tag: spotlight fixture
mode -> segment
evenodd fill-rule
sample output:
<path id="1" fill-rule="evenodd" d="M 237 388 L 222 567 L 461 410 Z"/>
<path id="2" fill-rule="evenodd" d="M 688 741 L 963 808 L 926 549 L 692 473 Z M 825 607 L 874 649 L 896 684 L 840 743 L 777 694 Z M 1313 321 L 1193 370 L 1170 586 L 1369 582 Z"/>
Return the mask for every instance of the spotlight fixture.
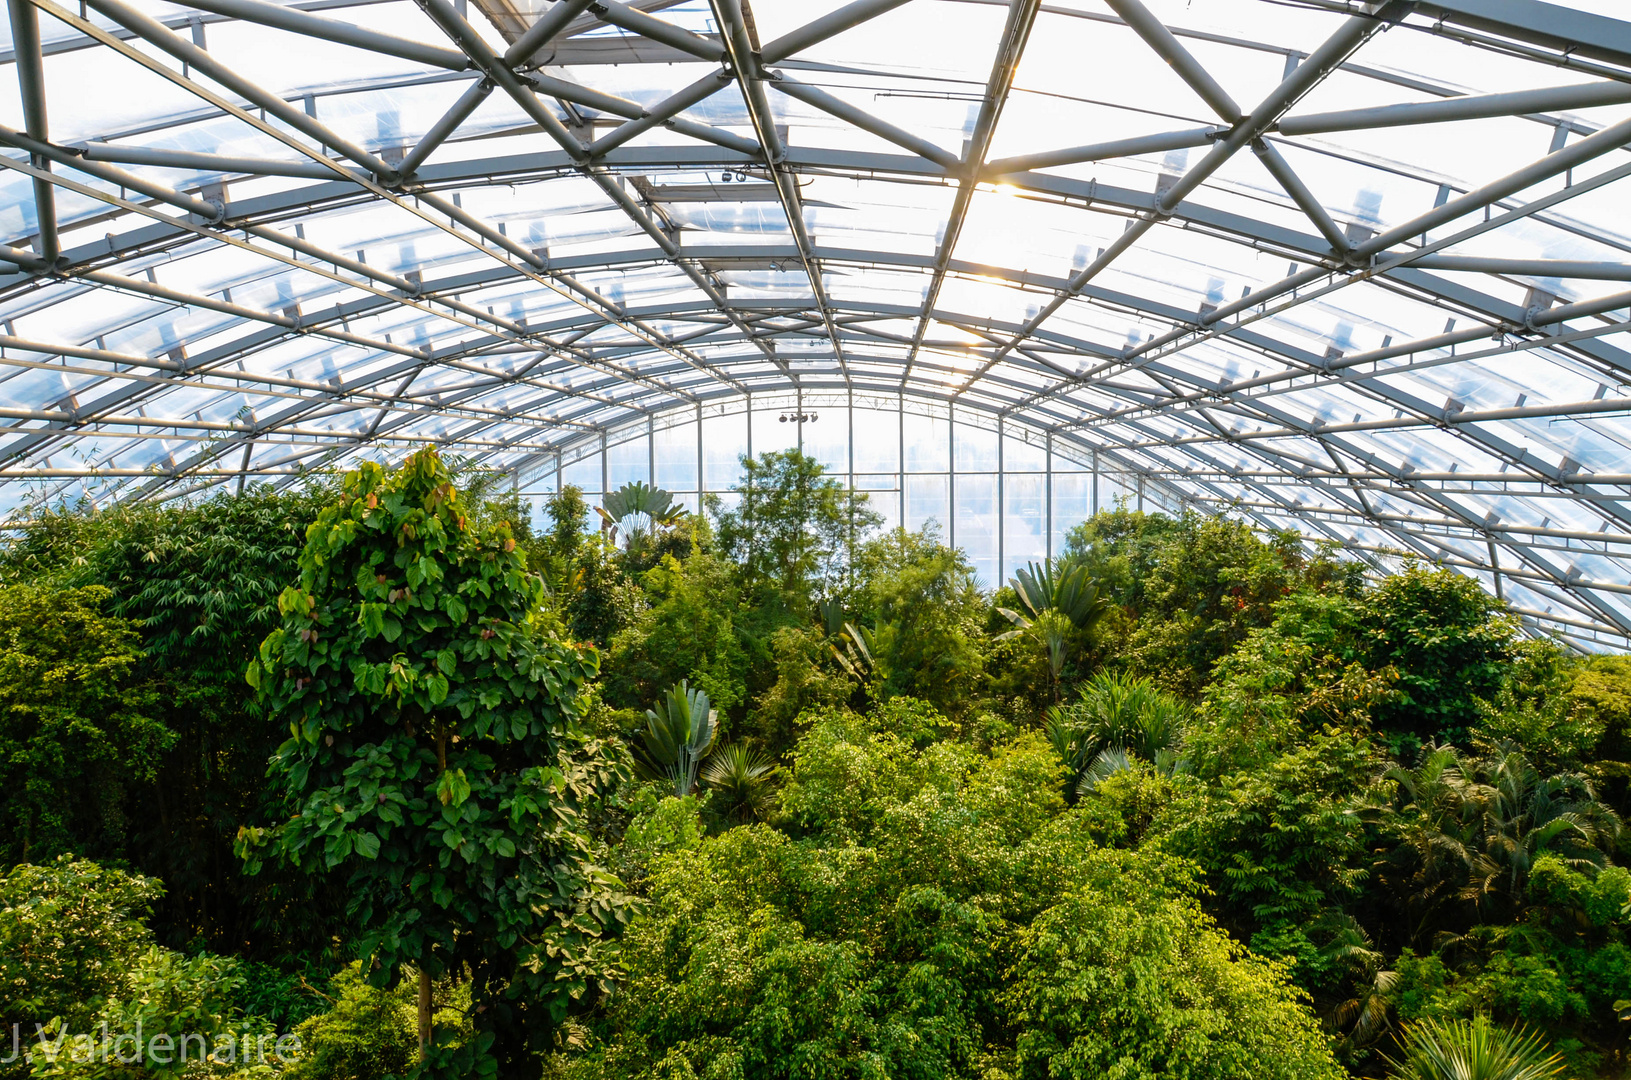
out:
<path id="1" fill-rule="evenodd" d="M 818 418 L 816 413 L 815 412 L 805 413 L 783 414 L 779 416 L 780 422 L 788 422 L 790 421 L 800 423 L 811 422 L 815 422 Z"/>

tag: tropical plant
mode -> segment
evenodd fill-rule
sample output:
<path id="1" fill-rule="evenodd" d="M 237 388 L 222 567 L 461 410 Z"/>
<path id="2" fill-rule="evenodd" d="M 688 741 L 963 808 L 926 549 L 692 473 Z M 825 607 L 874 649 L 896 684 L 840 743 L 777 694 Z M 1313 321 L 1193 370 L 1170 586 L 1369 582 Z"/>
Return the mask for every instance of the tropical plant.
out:
<path id="1" fill-rule="evenodd" d="M 948 716 L 965 710 L 979 687 L 984 663 L 982 622 L 987 608 L 965 553 L 943 543 L 933 529 L 914 532 L 897 529 L 865 545 L 857 555 L 856 566 L 859 618 L 855 623 L 872 627 L 867 643 L 873 667 L 868 689 L 879 701 L 902 695 L 927 700 Z"/>
<path id="2" fill-rule="evenodd" d="M 767 588 L 779 594 L 782 606 L 803 616 L 818 596 L 833 594 L 845 586 L 854 552 L 883 519 L 867 506 L 867 493 L 850 490 L 828 475 L 820 462 L 795 449 L 765 453 L 756 458 L 742 457 L 742 479 L 731 489 L 738 495 L 734 506 L 728 506 L 712 494 L 704 501 L 716 524 L 719 549 L 736 569 L 742 590 L 752 596 Z"/>
<path id="3" fill-rule="evenodd" d="M 671 525 L 685 514 L 684 508 L 675 502 L 671 492 L 634 480 L 605 495 L 602 506 L 594 508 L 602 521 L 603 532 L 629 547 L 639 546 L 651 537 L 658 526 Z"/>
<path id="4" fill-rule="evenodd" d="M 713 808 L 727 820 L 737 824 L 766 817 L 772 805 L 773 782 L 777 769 L 776 763 L 761 751 L 747 743 L 738 742 L 723 748 L 711 756 L 702 769 L 702 779 L 714 792 Z"/>
<path id="5" fill-rule="evenodd" d="M 176 734 L 154 716 L 161 707 L 133 624 L 105 614 L 112 594 L 100 586 L 62 590 L 15 585 L 0 587 L 0 787 L 0 857 L 6 866 L 22 861 L 45 862 L 66 851 L 126 860 L 132 852 L 131 798 L 151 785 Z"/>
<path id="6" fill-rule="evenodd" d="M 1565 1069 L 1562 1055 L 1550 1052 L 1547 1042 L 1539 1035 L 1522 1028 L 1514 1030 L 1492 1023 L 1487 1016 L 1479 1015 L 1471 1019 L 1426 1019 L 1405 1027 L 1399 1039 L 1401 1052 L 1397 1058 L 1388 1057 L 1396 1080 L 1540 1080 L 1561 1075 Z"/>
<path id="7" fill-rule="evenodd" d="M 707 694 L 702 689 L 690 687 L 687 680 L 682 680 L 664 694 L 655 707 L 646 711 L 647 723 L 640 740 L 631 746 L 637 772 L 644 778 L 670 784 L 676 797 L 688 796 L 696 786 L 700 764 L 713 750 L 716 733 L 716 716 Z"/>
<path id="8" fill-rule="evenodd" d="M 1083 685 L 1078 700 L 1067 706 L 1056 706 L 1050 710 L 1045 730 L 1067 772 L 1067 791 L 1078 794 L 1094 789 L 1099 781 L 1124 766 L 1129 753 L 1155 765 L 1162 772 L 1171 773 L 1179 764 L 1178 752 L 1186 715 L 1182 704 L 1147 680 L 1129 675 L 1100 672 Z"/>
<path id="9" fill-rule="evenodd" d="M 1377 874 L 1409 918 L 1410 940 L 1418 943 L 1465 920 L 1456 918 L 1456 904 L 1476 912 L 1495 904 L 1515 913 L 1526 905 L 1529 873 L 1538 856 L 1547 853 L 1576 868 L 1594 869 L 1607 863 L 1605 851 L 1619 835 L 1618 815 L 1597 800 L 1591 783 L 1580 774 L 1562 773 L 1544 778 L 1521 751 L 1505 746 L 1486 759 L 1464 757 L 1452 748 L 1428 746 L 1414 770 L 1396 765 L 1385 771 L 1368 797 L 1354 806 L 1360 819 L 1377 826 L 1391 843 L 1377 863 Z"/>
<path id="10" fill-rule="evenodd" d="M 1046 610 L 1058 611 L 1077 629 L 1085 629 L 1103 614 L 1109 603 L 1101 594 L 1100 584 L 1093 578 L 1086 564 L 1060 560 L 1056 562 L 1029 563 L 1009 582 L 1033 617 L 1038 617 Z"/>
<path id="11" fill-rule="evenodd" d="M 870 628 L 845 622 L 839 642 L 829 646 L 832 654 L 844 671 L 864 687 L 870 683 L 875 672 L 875 663 L 873 655 L 874 631 Z"/>
<path id="12" fill-rule="evenodd" d="M 1484 851 L 1491 865 L 1502 868 L 1503 884 L 1492 877 L 1484 885 L 1515 900 L 1521 896 L 1536 856 L 1547 851 L 1574 868 L 1599 868 L 1607 863 L 1606 849 L 1611 848 L 1621 829 L 1618 815 L 1598 801 L 1591 781 L 1577 773 L 1562 773 L 1543 777 L 1523 751 L 1507 744 L 1481 764 Z"/>
<path id="13" fill-rule="evenodd" d="M 998 642 L 1024 636 L 1035 637 L 1044 646 L 1055 701 L 1069 653 L 1072 633 L 1087 630 L 1105 614 L 1110 606 L 1084 563 L 1061 562 L 1029 563 L 1010 580 L 1010 585 L 1029 614 L 1001 606 L 995 610 L 1015 625 L 1015 629 L 996 636 Z"/>
<path id="14" fill-rule="evenodd" d="M 263 708 L 292 732 L 270 765 L 291 814 L 267 829 L 244 829 L 238 846 L 252 873 L 269 857 L 314 876 L 348 872 L 359 950 L 373 980 L 387 983 L 411 965 L 421 981 L 420 1044 L 427 1076 L 524 1068 L 538 1047 L 548 1045 L 571 1003 L 602 977 L 597 940 L 628 915 L 619 883 L 604 872 L 587 818 L 624 776 L 612 749 L 582 730 L 583 686 L 596 671 L 597 658 L 555 639 L 542 617 L 543 583 L 528 573 L 507 524 L 473 524 L 437 453 L 427 448 L 391 474 L 372 462 L 347 476 L 340 496 L 310 527 L 297 581 L 278 598 L 283 624 L 268 636 L 247 674 Z M 457 970 L 472 980 L 475 1033 L 433 1033 L 429 989 L 434 978 Z"/>

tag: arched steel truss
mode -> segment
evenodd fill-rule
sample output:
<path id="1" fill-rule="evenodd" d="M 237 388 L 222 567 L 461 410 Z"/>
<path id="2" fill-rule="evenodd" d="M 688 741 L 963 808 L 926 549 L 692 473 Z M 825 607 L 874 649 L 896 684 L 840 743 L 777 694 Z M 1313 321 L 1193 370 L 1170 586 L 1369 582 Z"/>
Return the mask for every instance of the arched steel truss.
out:
<path id="1" fill-rule="evenodd" d="M 1053 5 L 1031 0 L 876 0 L 812 8 L 780 37 L 760 42 L 748 0 L 556 0 L 539 12 L 478 0 L 506 49 L 448 0 L 422 0 L 402 34 L 372 29 L 368 11 L 413 12 L 402 0 L 206 0 L 163 20 L 120 0 L 9 0 L 20 118 L 0 129 L 0 167 L 30 183 L 30 229 L 1 249 L 0 483 L 99 498 L 167 497 L 435 443 L 520 477 L 672 412 L 784 394 L 897 394 L 1024 427 L 1158 488 L 1168 503 L 1236 511 L 1268 527 L 1296 526 L 1380 564 L 1405 552 L 1460 567 L 1508 597 L 1534 623 L 1608 645 L 1631 640 L 1630 292 L 1631 244 L 1575 206 L 1631 190 L 1631 122 L 1580 118 L 1631 101 L 1631 23 L 1528 0 L 1300 0 L 1281 6 L 1328 17 L 1327 34 L 1301 48 L 1167 25 L 1138 0 Z M 1004 158 L 991 154 L 1029 41 L 1054 19 L 1129 30 L 1217 116 L 1211 123 L 1092 143 L 1061 130 L 1053 147 Z M 809 53 L 900 8 L 1001 11 L 960 151 L 876 115 L 827 83 L 845 69 Z M 1287 156 L 1308 151 L 1344 159 L 1329 136 L 1510 117 L 1551 129 L 1549 152 L 1474 184 L 1442 183 L 1430 209 L 1370 225 L 1313 194 Z M 189 95 L 195 110 L 61 144 L 49 66 L 91 49 Z M 1061 275 L 966 258 L 959 244 L 977 199 L 994 189 L 1062 213 L 1107 241 Z M 207 48 L 219 25 L 266 27 L 269 41 L 323 40 L 402 63 L 401 73 L 295 94 L 261 87 Z M 878 190 L 914 191 L 945 210 L 932 244 L 891 248 L 813 231 L 802 185 L 837 178 Z M 462 201 L 571 183 L 627 218 L 623 240 L 555 251 L 521 240 Z M 1285 275 L 1189 306 L 1113 274 L 1135 252 L 1221 244 L 1286 262 Z M 1367 63 L 1367 44 L 1384 33 L 1429 35 L 1459 50 L 1566 70 L 1573 83 L 1489 94 Z M 458 95 L 412 142 L 357 140 L 325 122 L 317 98 L 444 85 Z M 1340 311 L 1357 295 L 1439 310 L 1446 328 L 1360 350 L 1287 332 L 1310 312 Z M 1508 403 L 1429 396 L 1411 379 L 1522 362 L 1554 366 L 1594 395 Z M 306 239 L 306 225 L 380 207 L 395 213 L 391 243 L 432 242 L 451 254 L 400 267 Z M 69 328 L 31 338 L 28 325 L 104 298 L 180 331 L 160 349 L 125 350 Z M 1208 45 L 1285 56 L 1283 78 L 1258 100 L 1239 104 L 1194 54 Z M 760 202 L 780 216 L 773 240 L 687 226 L 675 205 L 691 199 Z M 592 87 L 605 63 L 704 66 L 662 101 L 640 103 Z M 238 123 L 276 153 L 250 159 L 161 145 L 166 129 L 219 120 Z M 1492 257 L 1480 243 L 1539 225 L 1608 250 L 1598 259 Z M 491 98 L 523 118 L 498 156 L 473 155 L 461 134 Z M 189 288 L 169 265 L 218 251 L 261 268 L 214 288 Z M 1202 150 L 1197 163 L 1163 169 L 1151 189 L 1102 182 L 1092 167 Z M 1378 91 L 1349 109 L 1315 111 L 1303 101 L 1336 74 Z M 800 140 L 782 121 L 797 110 L 865 138 L 860 148 Z M 1255 214 L 1226 170 L 1255 156 L 1272 185 Z M 834 287 L 845 274 L 917 285 L 911 303 Z M 1027 301 L 973 306 L 949 295 L 966 282 Z M 231 298 L 275 277 L 300 286 L 274 303 Z M 1550 425 L 1583 425 L 1597 453 L 1581 461 Z M 632 302 L 605 285 L 619 275 L 668 285 Z M 717 123 L 703 104 L 739 98 Z M 737 289 L 758 274 L 777 287 Z M 67 392 L 39 400 L 53 377 Z"/>

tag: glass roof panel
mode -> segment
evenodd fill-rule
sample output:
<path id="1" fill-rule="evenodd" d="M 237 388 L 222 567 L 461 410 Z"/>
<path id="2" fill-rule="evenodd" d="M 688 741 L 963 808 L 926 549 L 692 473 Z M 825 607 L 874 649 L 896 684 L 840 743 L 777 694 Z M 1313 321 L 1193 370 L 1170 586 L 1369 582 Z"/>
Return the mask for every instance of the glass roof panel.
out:
<path id="1" fill-rule="evenodd" d="M 895 5 L 748 1 L 647 0 L 580 13 L 526 56 L 513 47 L 552 0 L 422 6 L 401 0 L 205 0 L 198 8 L 149 0 L 31 0 L 43 48 L 17 62 L 9 24 L 0 37 L 0 388 L 0 507 L 18 506 L 26 490 L 100 499 L 166 497 L 251 478 L 288 483 L 300 467 L 397 456 L 430 441 L 522 477 L 600 476 L 599 450 L 708 410 L 703 432 L 819 399 L 889 442 L 831 427 L 811 447 L 890 499 L 889 520 L 948 518 L 989 578 L 1054 542 L 1062 522 L 1115 497 L 1228 512 L 1337 541 L 1380 570 L 1406 552 L 1452 565 L 1506 596 L 1529 623 L 1595 643 L 1631 641 L 1631 607 L 1616 586 L 1631 568 L 1631 233 L 1623 209 L 1631 183 L 1631 55 L 1614 51 L 1631 29 L 1611 1 L 1573 4 L 1608 21 L 1574 47 L 1505 23 L 1464 35 L 1454 8 L 1424 0 L 1389 22 L 1322 0 L 903 0 Z M 703 451 L 684 474 L 720 488 L 730 450 Z M 1080 483 L 1019 481 L 1071 462 Z"/>

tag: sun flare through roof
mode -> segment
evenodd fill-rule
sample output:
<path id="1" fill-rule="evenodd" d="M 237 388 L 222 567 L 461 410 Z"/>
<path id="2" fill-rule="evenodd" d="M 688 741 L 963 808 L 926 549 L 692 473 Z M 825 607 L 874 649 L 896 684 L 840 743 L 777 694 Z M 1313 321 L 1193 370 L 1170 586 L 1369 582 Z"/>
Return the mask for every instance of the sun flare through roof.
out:
<path id="1" fill-rule="evenodd" d="M 708 0 L 78 0 L 11 0 L 0 92 L 0 512 L 42 498 L 181 497 L 437 445 L 534 493 L 575 481 L 593 493 L 638 476 L 697 496 L 730 485 L 737 452 L 805 444 L 903 524 L 942 519 L 989 580 L 1056 547 L 1064 527 L 1111 499 L 1239 514 L 1267 529 L 1296 528 L 1383 568 L 1410 554 L 1473 574 L 1530 623 L 1590 648 L 1625 647 L 1631 624 L 1631 27 L 1618 0 L 1553 5 L 1523 0 Z"/>

